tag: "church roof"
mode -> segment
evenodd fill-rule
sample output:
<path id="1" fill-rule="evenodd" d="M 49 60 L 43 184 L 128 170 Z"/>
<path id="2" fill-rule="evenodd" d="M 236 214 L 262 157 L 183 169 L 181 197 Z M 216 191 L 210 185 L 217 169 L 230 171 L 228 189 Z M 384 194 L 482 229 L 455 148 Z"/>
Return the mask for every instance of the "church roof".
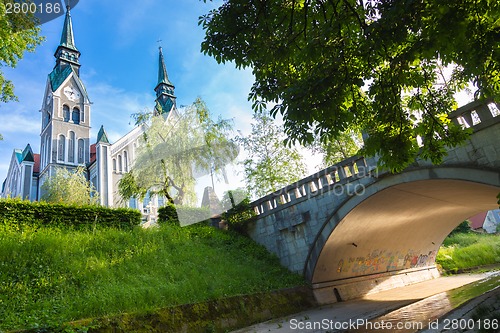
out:
<path id="1" fill-rule="evenodd" d="M 27 145 L 24 150 L 18 149 L 14 149 L 14 153 L 19 164 L 20 164 L 25 161 L 30 162 L 35 162 L 35 159 L 34 154 L 29 143 Z"/>
<path id="2" fill-rule="evenodd" d="M 33 154 L 34 158 L 34 163 L 35 163 L 33 168 L 33 172 L 35 173 L 39 173 L 40 171 L 40 154 L 35 153 Z"/>
<path id="3" fill-rule="evenodd" d="M 201 206 L 204 207 L 208 207 L 210 210 L 211 217 L 215 217 L 219 215 L 222 211 L 222 206 L 215 192 L 212 187 L 208 186 L 206 187 L 205 187 L 202 201 Z"/>
<path id="4" fill-rule="evenodd" d="M 172 110 L 173 106 L 174 106 L 172 100 L 167 98 L 168 99 L 161 100 L 163 99 L 158 100 L 157 98 L 156 102 L 155 107 L 156 114 L 161 115 L 166 115 Z"/>
<path id="5" fill-rule="evenodd" d="M 53 70 L 49 75 L 49 78 L 51 85 L 52 92 L 53 91 L 57 90 L 59 87 L 70 74 L 73 70 L 71 66 L 67 66 L 62 68 L 60 66 L 56 66 Z"/>
<path id="6" fill-rule="evenodd" d="M 90 164 L 91 164 L 96 161 L 96 144 L 92 144 L 91 146 L 90 144 Z"/>
<path id="7" fill-rule="evenodd" d="M 20 149 L 14 149 L 14 153 L 19 164 L 22 163 L 23 159 L 22 160 L 22 155 L 23 151 Z"/>
<path id="8" fill-rule="evenodd" d="M 22 153 L 22 160 L 25 161 L 34 162 L 34 158 L 32 149 L 31 148 L 30 144 L 28 144 L 25 148 L 23 152 Z"/>
<path id="9" fill-rule="evenodd" d="M 174 86 L 173 85 L 169 80 L 163 55 L 162 49 L 160 46 L 159 51 L 159 62 L 158 81 L 157 86 L 161 84 L 165 84 L 170 86 Z"/>
<path id="10" fill-rule="evenodd" d="M 67 8 L 64 24 L 62 33 L 61 37 L 60 46 L 62 46 L 73 50 L 78 51 L 75 45 L 73 32 L 72 23 L 70 12 L 70 8 L 68 5 Z"/>
<path id="11" fill-rule="evenodd" d="M 48 75 L 51 87 L 52 92 L 56 91 L 61 85 L 70 75 L 72 73 L 74 73 L 73 77 L 78 84 L 84 96 L 88 99 L 87 91 L 86 91 L 85 87 L 81 81 L 81 80 L 72 65 L 62 67 L 60 66 L 55 66 L 51 73 Z"/>
<path id="12" fill-rule="evenodd" d="M 110 143 L 106 133 L 102 124 L 101 127 L 98 133 L 97 138 L 97 143 L 99 142 L 108 143 L 108 144 Z"/>

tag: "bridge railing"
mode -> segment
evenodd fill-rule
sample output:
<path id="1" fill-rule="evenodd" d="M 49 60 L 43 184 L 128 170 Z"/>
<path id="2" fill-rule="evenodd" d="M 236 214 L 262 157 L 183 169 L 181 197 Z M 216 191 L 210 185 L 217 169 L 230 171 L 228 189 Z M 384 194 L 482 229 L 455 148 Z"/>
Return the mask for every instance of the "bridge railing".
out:
<path id="1" fill-rule="evenodd" d="M 490 99 L 485 100 L 475 101 L 456 109 L 448 115 L 452 122 L 465 128 L 472 128 L 476 131 L 496 123 L 500 121 L 500 104 Z"/>
<path id="2" fill-rule="evenodd" d="M 262 215 L 286 206 L 292 205 L 299 201 L 330 191 L 346 191 L 345 185 L 353 180 L 365 177 L 369 175 L 375 170 L 375 166 L 369 166 L 366 159 L 361 156 L 354 156 L 347 159 L 300 180 L 255 201 L 251 204 L 257 215 Z M 349 189 L 354 193 L 357 189 Z"/>

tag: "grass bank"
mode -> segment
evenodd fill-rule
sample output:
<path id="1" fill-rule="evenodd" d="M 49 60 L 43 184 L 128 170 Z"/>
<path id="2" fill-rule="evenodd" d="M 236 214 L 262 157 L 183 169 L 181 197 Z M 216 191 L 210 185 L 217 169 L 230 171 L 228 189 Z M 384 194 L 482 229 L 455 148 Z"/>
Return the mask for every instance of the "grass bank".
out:
<path id="1" fill-rule="evenodd" d="M 0 230 L 0 330 L 57 326 L 61 323 L 86 318 L 116 315 L 128 312 L 146 311 L 167 306 L 198 302 L 241 294 L 246 294 L 296 286 L 304 283 L 301 277 L 291 273 L 279 265 L 278 259 L 270 254 L 262 247 L 239 235 L 207 227 L 187 227 L 163 226 L 156 230 L 146 230 L 139 228 L 129 231 L 110 229 L 99 230 L 95 233 L 46 228 L 25 230 L 21 233 L 4 228 Z"/>
<path id="2" fill-rule="evenodd" d="M 436 261 L 446 273 L 455 273 L 479 266 L 492 265 L 500 263 L 500 235 L 481 234 L 470 232 L 464 233 L 454 233 L 446 238 L 437 254 Z"/>

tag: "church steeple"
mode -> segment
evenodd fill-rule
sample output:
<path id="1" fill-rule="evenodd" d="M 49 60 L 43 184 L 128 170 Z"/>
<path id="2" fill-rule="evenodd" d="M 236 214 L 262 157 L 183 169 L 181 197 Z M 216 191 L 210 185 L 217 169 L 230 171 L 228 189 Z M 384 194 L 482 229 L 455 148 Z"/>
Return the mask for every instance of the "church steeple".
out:
<path id="1" fill-rule="evenodd" d="M 162 49 L 163 48 L 159 47 L 159 66 L 158 77 L 158 81 L 157 85 L 164 84 L 168 85 L 173 87 L 173 85 L 169 80 L 167 72 L 163 54 Z"/>
<path id="2" fill-rule="evenodd" d="M 53 70 L 49 73 L 41 110 L 42 116 L 41 140 L 40 149 L 40 171 L 39 178 L 41 183 L 48 177 L 54 174 L 57 167 L 63 166 L 69 170 L 73 169 L 80 165 L 87 165 L 90 161 L 90 131 L 91 109 L 90 101 L 84 84 L 79 76 L 79 59 L 80 53 L 75 45 L 70 6 L 67 6 L 60 42 L 55 52 L 56 63 Z"/>
<path id="3" fill-rule="evenodd" d="M 154 90 L 155 90 L 157 98 L 156 97 L 155 115 L 167 113 L 175 106 L 176 100 L 174 93 L 175 86 L 170 82 L 167 72 L 163 54 L 161 46 L 159 48 L 159 61 L 158 78 L 158 82 Z"/>
<path id="4" fill-rule="evenodd" d="M 80 65 L 79 62 L 79 57 L 81 53 L 78 50 L 75 45 L 74 38 L 72 23 L 70 12 L 70 7 L 68 4 L 64 23 L 60 43 L 54 55 L 56 58 L 56 67 L 62 69 L 68 65 L 71 65 L 76 70 L 78 75 Z"/>
<path id="5" fill-rule="evenodd" d="M 74 50 L 77 51 L 77 49 L 75 45 L 73 33 L 72 22 L 70 14 L 70 8 L 68 5 L 67 8 L 64 24 L 62 33 L 61 38 L 60 45 Z"/>

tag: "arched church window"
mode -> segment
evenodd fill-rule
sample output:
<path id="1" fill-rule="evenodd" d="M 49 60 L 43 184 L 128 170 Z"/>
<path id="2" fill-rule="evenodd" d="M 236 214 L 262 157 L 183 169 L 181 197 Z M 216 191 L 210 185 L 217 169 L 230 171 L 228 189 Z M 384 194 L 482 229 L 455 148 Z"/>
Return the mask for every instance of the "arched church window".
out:
<path id="1" fill-rule="evenodd" d="M 70 116 L 70 110 L 68 106 L 67 105 L 63 105 L 63 119 L 65 122 L 69 122 Z"/>
<path id="2" fill-rule="evenodd" d="M 74 109 L 73 107 L 72 115 L 72 119 L 73 123 L 78 124 L 80 123 L 80 111 L 76 106 Z"/>
<path id="3" fill-rule="evenodd" d="M 45 128 L 48 124 L 50 121 L 50 114 L 46 109 L 43 113 L 44 117 L 43 115 L 43 123 L 42 128 Z"/>
<path id="4" fill-rule="evenodd" d="M 70 162 L 74 163 L 75 159 L 75 133 L 72 131 L 69 132 L 68 147 L 68 162 Z"/>
<path id="5" fill-rule="evenodd" d="M 121 173 L 123 171 L 122 164 L 122 156 L 120 155 L 118 155 L 118 171 Z"/>
<path id="6" fill-rule="evenodd" d="M 65 155 L 65 136 L 61 134 L 58 138 L 58 160 L 60 161 L 64 161 Z"/>
<path id="7" fill-rule="evenodd" d="M 45 165 L 46 153 L 47 147 L 45 145 L 45 138 L 42 138 L 41 150 L 40 157 L 40 163 L 41 169 L 43 169 Z"/>
<path id="8" fill-rule="evenodd" d="M 128 155 L 127 151 L 125 151 L 123 152 L 124 166 L 124 171 L 127 172 L 128 172 Z"/>
<path id="9" fill-rule="evenodd" d="M 83 139 L 79 139 L 78 142 L 78 162 L 79 164 L 83 164 L 84 162 L 84 141 Z"/>
<path id="10" fill-rule="evenodd" d="M 45 140 L 45 146 L 44 144 L 45 150 L 45 155 L 44 168 L 49 162 L 50 164 L 50 149 L 51 151 L 50 144 L 51 140 L 49 136 L 50 135 L 46 135 Z"/>
<path id="11" fill-rule="evenodd" d="M 117 163 L 116 159 L 113 159 L 112 164 L 113 162 L 113 172 L 116 172 L 117 170 Z"/>

